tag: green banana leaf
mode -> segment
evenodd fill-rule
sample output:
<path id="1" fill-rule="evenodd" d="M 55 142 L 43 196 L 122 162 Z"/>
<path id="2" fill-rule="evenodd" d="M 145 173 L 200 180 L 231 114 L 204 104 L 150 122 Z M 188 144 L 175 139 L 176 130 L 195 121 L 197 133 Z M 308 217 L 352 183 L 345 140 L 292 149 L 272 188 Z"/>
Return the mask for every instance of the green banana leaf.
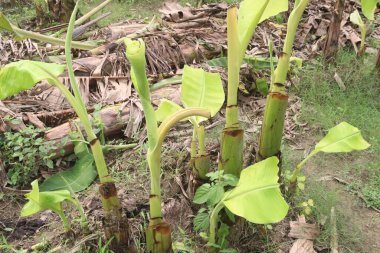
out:
<path id="1" fill-rule="evenodd" d="M 247 47 L 253 35 L 258 24 L 272 16 L 274 16 L 281 12 L 288 11 L 288 0 L 245 0 L 240 3 L 240 6 L 238 16 L 238 30 L 239 38 L 241 49 L 241 58 L 243 58 Z"/>
<path id="2" fill-rule="evenodd" d="M 316 153 L 320 151 L 328 153 L 349 152 L 356 150 L 362 150 L 366 149 L 371 145 L 366 141 L 364 140 L 359 129 L 353 126 L 346 122 L 343 122 L 338 125 L 330 129 L 327 135 L 319 142 L 317 144 L 313 153 Z"/>
<path id="3" fill-rule="evenodd" d="M 355 24 L 359 26 L 361 28 L 365 25 L 358 11 L 359 10 L 355 10 L 354 12 L 350 14 L 350 21 Z"/>
<path id="4" fill-rule="evenodd" d="M 279 161 L 277 157 L 271 157 L 242 170 L 239 182 L 235 188 L 230 191 L 226 192 L 223 198 L 223 203 L 230 211 L 236 215 L 243 217 L 249 221 L 258 224 L 267 224 L 281 221 L 287 214 L 289 207 L 281 194 L 280 187 L 278 180 L 278 163 Z"/>
<path id="5" fill-rule="evenodd" d="M 171 101 L 166 99 L 162 99 L 159 104 L 158 108 L 155 112 L 156 114 L 156 118 L 158 122 L 163 122 L 166 118 L 175 113 L 183 109 L 183 108 L 174 102 Z"/>
<path id="6" fill-rule="evenodd" d="M 86 156 L 82 156 L 75 164 L 71 169 L 64 171 L 58 173 L 48 178 L 41 184 L 40 189 L 44 192 L 60 190 L 68 190 L 71 192 L 79 192 L 85 189 L 96 179 L 97 173 L 95 166 L 94 161 L 93 155 L 89 153 Z"/>
<path id="7" fill-rule="evenodd" d="M 62 202 L 67 200 L 69 201 L 73 201 L 69 191 L 65 190 L 56 191 L 52 192 L 40 192 L 37 179 L 31 183 L 32 187 L 32 191 L 25 195 L 29 201 L 25 204 L 21 211 L 21 217 L 29 216 L 48 209 L 52 210 L 58 213 L 62 213 L 63 211 L 61 204 Z"/>
<path id="8" fill-rule="evenodd" d="M 51 80 L 51 77 L 47 71 L 48 71 L 54 76 L 58 76 L 64 72 L 66 66 L 56 64 L 39 62 L 26 60 L 15 62 L 8 64 L 0 70 L 0 101 L 10 96 L 18 94 L 19 92 L 27 90 L 31 88 L 37 83 L 43 80 Z"/>
<path id="9" fill-rule="evenodd" d="M 89 149 L 84 137 L 81 132 L 73 132 L 71 138 L 74 144 L 74 152 L 77 157 L 77 160 L 75 164 L 71 169 L 64 171 L 58 173 L 48 178 L 42 183 L 40 187 L 41 191 L 49 191 L 62 190 L 64 189 L 74 193 L 79 192 L 87 188 L 96 179 L 97 173 L 93 156 Z"/>
<path id="10" fill-rule="evenodd" d="M 367 19 L 372 20 L 374 19 L 374 13 L 376 9 L 377 4 L 380 3 L 380 0 L 361 0 L 362 10 L 362 11 L 364 15 Z"/>
<path id="11" fill-rule="evenodd" d="M 183 71 L 181 91 L 181 101 L 185 108 L 196 107 L 200 107 L 207 108 L 211 113 L 211 117 L 215 116 L 215 114 L 219 111 L 223 104 L 225 99 L 225 96 L 223 88 L 222 81 L 218 73 L 211 73 L 207 72 L 202 69 L 193 68 L 186 65 Z M 195 122 L 198 124 L 203 121 L 208 119 L 200 117 L 194 117 Z"/>

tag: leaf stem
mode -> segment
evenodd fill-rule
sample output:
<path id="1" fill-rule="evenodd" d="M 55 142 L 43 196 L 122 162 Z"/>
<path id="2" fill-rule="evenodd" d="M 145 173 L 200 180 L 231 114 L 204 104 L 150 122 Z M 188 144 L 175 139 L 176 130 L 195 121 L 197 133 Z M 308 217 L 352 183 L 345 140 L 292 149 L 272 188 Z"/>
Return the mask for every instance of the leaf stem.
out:
<path id="1" fill-rule="evenodd" d="M 80 103 L 81 110 L 86 110 L 86 108 L 83 100 L 79 91 L 79 89 L 75 76 L 72 61 L 71 49 L 72 43 L 72 36 L 74 28 L 74 25 L 76 14 L 78 10 L 79 3 L 82 1 L 78 0 L 75 6 L 71 16 L 67 31 L 66 39 L 65 44 L 65 54 L 67 67 L 71 86 L 72 89 L 75 97 L 78 102 L 79 105 Z"/>
<path id="2" fill-rule="evenodd" d="M 212 211 L 210 216 L 210 220 L 209 243 L 211 248 L 216 242 L 216 233 L 218 222 L 218 217 L 219 213 L 224 207 L 224 202 L 223 204 L 224 199 L 224 197 L 215 207 Z"/>
<path id="3" fill-rule="evenodd" d="M 87 13 L 77 20 L 75 21 L 75 25 L 77 25 L 77 26 L 82 24 L 93 15 L 99 11 L 104 7 L 109 4 L 112 0 L 107 0 L 105 1 Z"/>
<path id="4" fill-rule="evenodd" d="M 64 212 L 61 206 L 61 210 L 51 209 L 58 214 L 63 223 L 65 232 L 66 232 L 70 231 L 71 227 L 70 223 L 66 216 L 65 216 Z"/>
<path id="5" fill-rule="evenodd" d="M 154 149 L 155 150 L 159 148 L 160 149 L 162 145 L 163 141 L 170 129 L 171 128 L 177 123 L 182 120 L 191 116 L 198 116 L 207 118 L 211 118 L 211 114 L 209 110 L 204 108 L 199 108 L 195 107 L 193 108 L 189 108 L 183 109 L 173 114 L 168 118 L 164 120 L 158 129 L 158 137 L 156 145 Z"/>
<path id="6" fill-rule="evenodd" d="M 191 145 L 191 158 L 195 158 L 197 151 L 197 147 L 196 143 L 197 139 L 197 126 L 195 125 L 193 125 L 193 131 Z"/>
<path id="7" fill-rule="evenodd" d="M 84 228 L 88 229 L 88 223 L 84 210 L 77 197 L 77 196 L 73 195 L 75 194 L 73 193 L 70 194 L 74 196 L 73 199 L 69 199 L 69 200 L 78 210 L 80 214 L 81 220 L 81 224 L 82 228 Z"/>
<path id="8" fill-rule="evenodd" d="M 205 127 L 202 125 L 201 125 L 197 128 L 198 138 L 198 154 L 201 155 L 201 156 L 206 154 L 205 147 Z"/>
<path id="9" fill-rule="evenodd" d="M 289 182 L 293 184 L 297 182 L 297 178 L 299 175 L 302 169 L 308 160 L 318 153 L 320 151 L 318 150 L 313 150 L 307 157 L 298 164 L 293 172 L 291 177 Z"/>
<path id="10" fill-rule="evenodd" d="M 136 143 L 131 143 L 133 144 L 119 145 L 106 145 L 103 147 L 107 150 L 122 150 L 131 149 L 136 147 L 139 145 Z"/>
<path id="11" fill-rule="evenodd" d="M 227 10 L 227 32 L 228 54 L 228 91 L 227 98 L 226 121 L 226 128 L 235 127 L 239 127 L 238 114 L 238 108 L 237 103 L 238 89 L 240 70 L 240 63 L 239 59 L 240 45 L 238 34 L 237 9 L 236 5 Z"/>
<path id="12" fill-rule="evenodd" d="M 292 52 L 292 50 L 298 25 L 304 11 L 310 0 L 301 0 L 294 8 L 289 17 L 286 36 L 282 52 L 279 58 L 277 67 L 275 71 L 274 81 L 270 88 L 270 92 L 276 93 L 276 92 L 284 95 L 287 94 L 285 84 L 289 67 L 289 63 Z"/>
<path id="13" fill-rule="evenodd" d="M 64 46 L 65 45 L 65 41 L 64 40 L 45 35 L 21 29 L 13 25 L 12 24 L 12 28 L 15 32 L 16 33 L 28 38 L 37 40 L 48 43 L 55 44 L 60 46 Z M 95 48 L 95 46 L 83 43 L 77 42 L 73 42 L 72 45 L 74 48 L 84 50 L 90 50 Z"/>
<path id="14" fill-rule="evenodd" d="M 366 31 L 367 33 L 366 25 L 364 22 L 363 25 L 359 26 L 359 27 L 361 31 L 361 42 L 359 52 L 360 56 L 361 55 L 364 53 L 365 47 Z"/>
<path id="15" fill-rule="evenodd" d="M 251 22 L 250 24 L 243 35 L 243 37 L 239 40 L 240 42 L 239 62 L 239 66 L 242 64 L 245 54 L 247 48 L 249 43 L 250 42 L 252 37 L 255 32 L 255 30 L 267 6 L 268 6 L 269 0 L 264 0 L 266 1 L 262 7 L 254 18 Z M 237 38 L 239 34 L 237 32 Z M 228 49 L 229 50 L 230 50 L 229 46 Z"/>

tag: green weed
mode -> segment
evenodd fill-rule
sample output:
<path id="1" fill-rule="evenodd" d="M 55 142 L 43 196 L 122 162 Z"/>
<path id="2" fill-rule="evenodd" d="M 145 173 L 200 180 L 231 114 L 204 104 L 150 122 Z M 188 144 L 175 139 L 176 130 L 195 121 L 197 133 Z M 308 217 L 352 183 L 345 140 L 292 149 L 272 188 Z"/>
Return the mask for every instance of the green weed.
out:
<path id="1" fill-rule="evenodd" d="M 43 137 L 44 130 L 28 126 L 28 127 L 18 132 L 6 132 L 0 135 L 0 149 L 3 156 L 5 168 L 8 168 L 8 178 L 11 184 L 15 186 L 24 186 L 29 184 L 32 180 L 36 178 L 41 167 L 52 169 L 53 167 L 53 162 L 52 158 L 55 153 L 51 151 L 56 149 L 55 143 L 45 141 Z M 13 119 L 4 119 L 8 121 Z"/>
<path id="2" fill-rule="evenodd" d="M 6 8 L 2 5 L 4 4 L 0 4 L 0 12 L 6 13 L 6 15 L 9 21 L 14 24 L 19 24 L 26 21 L 26 20 L 30 20 L 34 18 L 36 15 L 35 10 L 32 5 L 31 1 L 16 1 L 16 5 L 8 8 Z"/>

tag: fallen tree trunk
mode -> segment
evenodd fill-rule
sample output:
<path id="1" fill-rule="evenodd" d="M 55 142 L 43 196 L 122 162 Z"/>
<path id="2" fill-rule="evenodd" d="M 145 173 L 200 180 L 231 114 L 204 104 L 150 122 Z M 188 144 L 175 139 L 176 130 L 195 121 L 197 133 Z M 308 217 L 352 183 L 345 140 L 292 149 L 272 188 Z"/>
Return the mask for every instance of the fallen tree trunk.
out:
<path id="1" fill-rule="evenodd" d="M 23 123 L 22 118 L 21 116 L 15 113 L 5 106 L 1 100 L 0 102 L 0 133 L 3 132 L 11 130 L 18 131 L 19 131 L 26 128 L 25 124 Z M 19 122 L 14 122 L 11 120 L 8 121 L 3 119 L 7 119 L 5 118 L 8 117 L 11 119 L 18 119 Z"/>
<path id="2" fill-rule="evenodd" d="M 122 105 L 117 105 L 106 108 L 100 111 L 100 117 L 104 126 L 104 135 L 108 137 L 120 134 L 124 128 L 130 123 L 135 124 L 138 120 L 142 121 L 143 115 L 141 108 L 140 110 L 139 102 L 134 103 L 131 99 L 126 106 Z M 71 141 L 64 142 L 69 136 L 70 132 L 77 131 L 76 126 L 80 121 L 76 119 L 58 126 L 47 131 L 44 137 L 46 141 L 53 141 L 58 148 L 54 151 L 56 154 L 54 158 L 56 158 L 67 155 L 73 152 L 74 145 Z M 156 90 L 152 92 L 152 104 L 158 105 L 161 99 L 165 98 L 179 103 L 180 94 L 178 85 L 173 85 Z"/>

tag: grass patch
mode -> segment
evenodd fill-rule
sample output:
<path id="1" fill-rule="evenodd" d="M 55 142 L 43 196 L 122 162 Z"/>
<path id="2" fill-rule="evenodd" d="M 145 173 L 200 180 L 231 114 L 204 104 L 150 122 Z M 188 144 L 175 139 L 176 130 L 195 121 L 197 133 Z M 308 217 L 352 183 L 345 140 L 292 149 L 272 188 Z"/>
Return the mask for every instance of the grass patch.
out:
<path id="1" fill-rule="evenodd" d="M 339 199 L 339 193 L 320 182 L 307 182 L 307 186 L 301 196 L 298 196 L 295 203 L 301 203 L 310 199 L 312 199 L 314 203 L 311 216 L 315 218 L 319 225 L 321 225 L 321 232 L 315 243 L 322 248 L 329 248 L 333 226 L 331 222 L 331 209 L 335 206 L 336 220 L 336 226 L 340 250 L 345 250 L 342 252 L 363 252 L 363 236 L 360 231 L 360 229 L 351 222 L 349 213 L 343 208 L 344 204 L 344 201 Z"/>
<path id="2" fill-rule="evenodd" d="M 331 172 L 346 179 L 350 182 L 349 190 L 362 192 L 368 205 L 380 208 L 380 160 L 380 132 L 378 128 L 380 124 L 380 91 L 379 78 L 375 70 L 375 55 L 367 56 L 360 59 L 351 51 L 341 51 L 337 56 L 335 62 L 326 66 L 321 59 L 315 60 L 308 64 L 301 73 L 299 85 L 291 90 L 297 95 L 301 97 L 302 103 L 301 120 L 308 122 L 312 129 L 311 135 L 315 136 L 315 143 L 328 132 L 326 131 L 341 122 L 345 121 L 361 129 L 363 136 L 371 145 L 368 151 L 362 152 L 355 152 L 348 154 L 336 154 L 330 155 L 322 154 L 324 159 L 313 159 L 316 166 L 332 166 Z M 345 86 L 345 90 L 340 88 L 334 78 L 335 73 L 339 75 Z"/>
<path id="3" fill-rule="evenodd" d="M 117 22 L 128 19 L 145 19 L 147 20 L 151 18 L 155 15 L 160 15 L 158 11 L 161 6 L 163 5 L 164 1 L 156 0 L 120 0 L 118 1 L 113 1 L 104 8 L 96 15 L 100 15 L 107 12 L 111 12 L 112 14 L 98 23 L 101 26 L 105 26 Z M 84 0 L 80 6 L 80 10 L 83 14 L 88 12 L 103 2 L 105 0 Z M 182 0 L 178 1 L 181 5 L 189 4 L 195 7 L 197 0 Z M 203 1 L 204 3 L 219 2 L 216 0 L 209 0 L 207 1 Z"/>
<path id="4" fill-rule="evenodd" d="M 109 12 L 113 13 L 112 14 L 98 23 L 100 26 L 104 26 L 124 20 L 133 18 L 140 19 L 149 19 L 154 15 L 158 13 L 158 10 L 162 4 L 162 1 L 154 0 L 122 0 L 118 1 L 113 1 L 97 13 L 94 17 Z M 80 11 L 83 15 L 88 12 L 103 2 L 105 0 L 84 0 L 80 6 Z"/>
<path id="5" fill-rule="evenodd" d="M 105 26 L 117 22 L 128 19 L 138 19 L 147 21 L 155 15 L 160 16 L 159 9 L 163 5 L 164 1 L 158 0 L 121 0 L 117 1 L 113 1 L 104 8 L 97 14 L 94 17 L 102 14 L 107 12 L 111 12 L 113 14 L 97 23 L 101 26 Z M 83 14 L 88 12 L 103 2 L 105 0 L 83 0 L 80 9 L 81 13 Z M 199 0 L 180 0 L 177 2 L 183 6 L 187 5 L 196 6 Z M 202 4 L 223 2 L 219 0 L 203 0 Z"/>

